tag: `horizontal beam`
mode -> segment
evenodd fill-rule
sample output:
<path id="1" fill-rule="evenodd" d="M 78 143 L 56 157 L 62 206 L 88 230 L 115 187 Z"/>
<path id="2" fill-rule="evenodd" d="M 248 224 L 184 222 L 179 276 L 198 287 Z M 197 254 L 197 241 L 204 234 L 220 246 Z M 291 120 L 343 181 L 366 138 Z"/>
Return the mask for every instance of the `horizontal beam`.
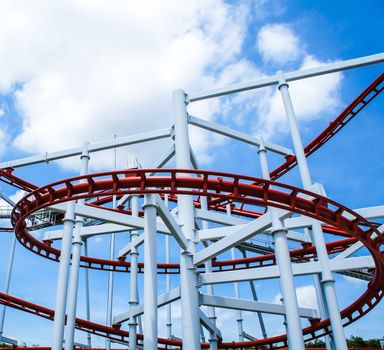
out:
<path id="1" fill-rule="evenodd" d="M 199 230 L 197 231 L 197 235 L 200 240 L 215 240 L 220 239 L 229 235 L 233 233 L 237 229 L 243 228 L 247 224 L 241 224 L 243 225 L 229 226 L 209 229 Z M 290 240 L 300 242 L 311 242 L 308 236 L 302 233 L 293 231 L 287 231 L 287 238 Z M 263 233 L 270 235 L 271 233 L 271 229 L 266 229 Z"/>
<path id="2" fill-rule="evenodd" d="M 91 143 L 88 146 L 89 153 L 111 149 L 151 141 L 172 136 L 172 129 L 167 128 L 149 132 L 113 139 L 106 141 Z M 84 147 L 73 148 L 49 153 L 47 152 L 43 154 L 0 163 L 0 169 L 10 168 L 14 168 L 41 163 L 46 163 L 50 161 L 71 157 L 81 155 Z"/>
<path id="3" fill-rule="evenodd" d="M 140 305 L 130 308 L 130 310 L 121 314 L 115 316 L 113 320 L 113 325 L 118 325 L 129 320 L 132 317 L 136 317 L 141 315 L 144 314 L 144 306 L 145 305 L 141 304 Z M 159 308 L 167 304 L 175 301 L 179 299 L 180 299 L 180 287 L 177 287 L 168 292 L 158 296 L 157 301 L 157 307 Z"/>
<path id="4" fill-rule="evenodd" d="M 365 218 L 369 220 L 383 218 L 384 216 L 384 206 L 380 204 L 380 206 L 367 207 L 363 208 L 354 209 L 352 210 Z M 351 215 L 346 212 L 342 215 L 349 219 L 354 219 L 354 216 Z"/>
<path id="5" fill-rule="evenodd" d="M 248 281 L 252 280 L 273 279 L 280 277 L 280 273 L 277 265 L 261 267 L 251 269 L 209 273 L 204 273 L 200 274 L 201 282 L 203 284 L 211 284 L 226 283 Z M 374 262 L 372 257 L 368 256 L 361 257 L 356 257 L 345 259 L 334 259 L 330 260 L 330 267 L 332 272 L 339 272 L 357 269 L 370 268 L 374 268 Z M 317 274 L 321 273 L 321 267 L 319 262 L 308 262 L 306 263 L 296 263 L 292 264 L 293 276 L 299 276 Z"/>
<path id="6" fill-rule="evenodd" d="M 200 294 L 200 304 L 203 305 L 222 308 L 238 310 L 254 312 L 258 312 L 279 315 L 285 315 L 286 313 L 284 305 L 280 304 L 269 303 L 244 299 L 235 298 L 220 296 L 204 294 Z M 299 307 L 299 313 L 300 317 L 311 319 L 315 318 L 319 318 L 318 312 L 314 309 L 306 308 Z"/>
<path id="7" fill-rule="evenodd" d="M 92 237 L 93 236 L 113 233 L 117 233 L 130 231 L 129 227 L 123 225 L 119 225 L 115 224 L 106 223 L 98 225 L 90 226 L 86 226 L 82 227 L 81 232 L 81 236 L 83 239 Z M 62 239 L 63 234 L 63 230 L 51 230 L 44 233 L 44 240 L 48 240 L 53 241 Z"/>
<path id="8" fill-rule="evenodd" d="M 260 145 L 260 139 L 242 132 L 237 131 L 221 125 L 198 118 L 197 117 L 189 116 L 189 124 L 193 125 L 218 134 L 229 137 L 236 140 L 241 141 L 254 146 L 259 147 Z M 264 143 L 266 149 L 275 153 L 280 154 L 285 156 L 289 155 L 293 155 L 293 153 L 290 149 L 265 141 Z"/>
<path id="9" fill-rule="evenodd" d="M 195 208 L 195 219 L 198 219 L 207 221 L 218 224 L 228 225 L 228 226 L 245 224 L 249 223 L 249 220 L 247 220 L 235 217 L 217 213 L 217 212 L 205 210 L 206 209 L 201 209 Z"/>
<path id="10" fill-rule="evenodd" d="M 108 222 L 116 225 L 116 231 L 112 232 L 121 232 L 129 230 L 140 230 L 144 228 L 144 219 L 140 217 L 134 217 L 125 213 L 115 211 L 86 205 L 76 204 L 75 209 L 75 214 L 80 216 Z M 111 226 L 107 226 L 107 223 L 102 225 L 99 225 L 84 227 L 82 232 L 85 232 L 84 236 L 93 236 L 99 234 L 111 233 Z M 158 232 L 170 235 L 170 232 L 164 223 L 158 220 L 157 226 L 157 232 Z M 65 213 L 66 209 L 66 203 L 62 203 L 60 204 L 51 206 L 50 208 L 59 212 Z M 57 239 L 62 237 L 61 229 L 57 231 L 52 231 L 52 237 L 57 237 Z M 126 226 L 125 230 L 120 226 Z"/>
<path id="11" fill-rule="evenodd" d="M 303 79 L 346 70 L 368 65 L 381 63 L 384 62 L 384 53 L 383 53 L 352 59 L 328 64 L 318 67 L 290 72 L 284 75 L 287 82 Z M 275 85 L 279 83 L 279 77 L 277 74 L 272 76 L 240 83 L 221 88 L 214 89 L 202 92 L 190 93 L 188 94 L 190 103 L 191 102 L 197 101 L 250 90 Z"/>

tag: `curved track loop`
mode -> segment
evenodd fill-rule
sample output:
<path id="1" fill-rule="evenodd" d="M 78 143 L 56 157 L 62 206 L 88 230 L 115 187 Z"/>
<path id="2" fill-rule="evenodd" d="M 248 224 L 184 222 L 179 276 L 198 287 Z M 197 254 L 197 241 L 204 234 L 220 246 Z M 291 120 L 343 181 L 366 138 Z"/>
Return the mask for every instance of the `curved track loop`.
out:
<path id="1" fill-rule="evenodd" d="M 360 318 L 375 306 L 383 298 L 384 282 L 384 258 L 380 251 L 384 238 L 374 225 L 353 211 L 327 198 L 311 192 L 276 182 L 244 176 L 216 172 L 173 169 L 151 169 L 147 170 L 119 171 L 81 176 L 50 184 L 33 191 L 18 202 L 12 214 L 12 220 L 18 240 L 30 250 L 48 258 L 56 260 L 60 252 L 30 235 L 26 228 L 25 219 L 35 211 L 52 205 L 78 199 L 109 196 L 114 195 L 155 193 L 176 195 L 181 194 L 188 194 L 199 197 L 204 196 L 265 207 L 272 206 L 322 221 L 342 231 L 351 238 L 328 246 L 331 252 L 340 251 L 357 240 L 361 241 L 370 252 L 375 262 L 375 268 L 372 281 L 368 285 L 366 292 L 357 300 L 341 312 L 343 324 L 347 325 Z M 261 257 L 215 262 L 215 271 L 226 269 L 240 269 L 274 264 L 274 254 Z M 243 342 L 220 343 L 220 348 L 242 348 L 264 345 L 287 346 L 286 334 L 266 339 Z M 329 320 L 313 321 L 311 325 L 303 330 L 305 340 L 311 340 L 330 332 Z M 113 334 L 110 328 L 90 323 L 86 325 L 78 321 L 77 328 L 101 335 L 104 328 L 104 335 L 113 339 L 116 334 L 123 339 L 129 333 L 116 329 Z M 292 252 L 292 259 L 307 259 L 315 254 L 313 246 Z M 165 347 L 174 345 L 181 346 L 180 342 L 159 338 L 159 343 Z M 178 264 L 158 264 L 159 269 L 165 268 L 167 273 L 171 273 L 173 268 L 178 269 Z M 99 259 L 82 257 L 83 265 L 91 267 Z M 125 266 L 129 272 L 129 263 L 104 261 L 112 266 Z M 149 176 L 154 171 L 162 176 Z M 21 306 L 9 305 L 22 309 L 26 309 Z M 40 315 L 42 313 L 25 310 Z M 205 348 L 209 344 L 201 344 Z M 2 300 L 1 303 L 11 304 Z M 27 303 L 19 300 L 20 304 Z"/>

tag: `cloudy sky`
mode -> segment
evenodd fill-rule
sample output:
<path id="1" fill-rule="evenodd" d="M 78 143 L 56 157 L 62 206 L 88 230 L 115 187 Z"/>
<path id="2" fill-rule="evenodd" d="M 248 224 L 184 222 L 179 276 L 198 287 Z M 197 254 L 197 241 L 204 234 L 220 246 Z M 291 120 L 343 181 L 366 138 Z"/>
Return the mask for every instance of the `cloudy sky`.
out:
<path id="1" fill-rule="evenodd" d="M 177 0 L 154 1 L 56 0 L 3 0 L 0 4 L 0 157 L 5 161 L 33 154 L 79 146 L 85 141 L 97 141 L 172 126 L 172 91 L 178 88 L 193 92 L 253 79 L 273 74 L 278 70 L 289 71 L 307 68 L 331 62 L 383 52 L 382 34 L 378 30 L 384 8 L 382 1 L 372 0 L 364 9 L 359 2 L 344 1 L 332 2 L 251 0 L 247 1 L 195 0 L 186 2 Z M 334 139 L 310 159 L 313 178 L 322 183 L 330 197 L 353 208 L 382 204 L 383 195 L 382 158 L 384 124 L 381 111 L 383 96 L 377 99 Z M 313 138 L 384 69 L 379 65 L 354 71 L 320 77 L 291 84 L 291 93 L 305 144 Z M 275 87 L 197 103 L 189 107 L 191 114 L 291 147 L 281 100 Z M 255 149 L 191 128 L 191 141 L 201 167 L 260 176 Z M 54 304 L 57 265 L 27 252 L 19 245 L 17 249 L 12 294 L 49 307 Z M 51 323 L 9 309 L 4 335 L 16 337 L 31 344 L 49 345 L 51 336 Z M 79 159 L 70 159 L 47 165 L 16 170 L 16 174 L 39 185 L 78 173 Z M 129 155 L 135 154 L 143 165 L 150 167 L 169 142 L 164 141 L 149 147 L 134 147 L 118 151 L 118 167 L 124 166 Z M 346 333 L 376 338 L 384 335 L 376 320 L 382 316 L 383 306 L 379 306 L 367 317 L 346 329 Z M 105 318 L 106 273 L 92 272 L 94 287 L 93 303 L 98 306 L 93 313 L 94 320 L 102 322 Z M 365 283 L 338 277 L 338 289 L 343 307 L 353 301 L 365 287 Z M 316 300 L 307 280 L 299 279 L 297 284 L 300 303 L 305 306 L 315 305 Z M 92 158 L 90 166 L 95 172 L 113 167 L 113 152 L 104 152 Z M 124 287 L 116 294 L 115 313 L 127 306 L 127 277 L 119 276 L 116 281 Z M 1 272 L 4 277 L 11 235 L 3 234 L 0 247 Z M 222 312 L 219 321 L 225 327 L 228 340 L 235 338 L 235 324 L 227 326 L 233 313 Z M 281 319 L 266 318 L 272 335 L 282 331 Z M 107 255 L 107 239 L 95 241 L 95 253 Z M 260 285 L 261 298 L 278 303 L 278 289 L 274 284 L 274 295 L 264 294 Z M 282 179 L 293 184 L 299 184 L 296 171 Z M 16 198 L 15 190 L 4 185 L 4 192 Z M 272 157 L 271 165 L 282 163 L 281 158 Z M 259 336 L 259 329 L 245 329 L 249 333 Z M 252 324 L 252 315 L 245 314 L 245 318 Z M 95 339 L 95 345 L 102 345 L 104 341 Z M 85 313 L 80 304 L 79 313 Z M 243 295 L 248 296 L 244 285 Z"/>

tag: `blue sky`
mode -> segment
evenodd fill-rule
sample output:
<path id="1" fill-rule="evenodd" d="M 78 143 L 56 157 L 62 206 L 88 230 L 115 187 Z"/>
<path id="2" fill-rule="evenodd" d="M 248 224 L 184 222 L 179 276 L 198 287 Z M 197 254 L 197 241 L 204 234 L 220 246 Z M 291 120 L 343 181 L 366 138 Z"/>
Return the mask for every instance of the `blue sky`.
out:
<path id="1" fill-rule="evenodd" d="M 33 154 L 81 145 L 85 141 L 98 141 L 172 125 L 172 91 L 177 88 L 198 91 L 273 74 L 278 70 L 289 71 L 340 60 L 384 52 L 380 28 L 384 6 L 382 1 L 369 1 L 364 8 L 358 1 L 292 1 L 288 2 L 263 0 L 247 1 L 190 1 L 187 5 L 181 1 L 117 2 L 77 0 L 52 2 L 47 0 L 26 1 L 8 0 L 0 3 L 0 158 L 5 161 Z M 380 96 L 374 101 L 334 138 L 309 159 L 313 180 L 323 184 L 329 197 L 352 208 L 382 204 L 383 193 L 382 158 L 384 124 L 382 109 L 384 96 Z M 311 140 L 384 70 L 382 64 L 291 85 L 292 98 L 297 114 L 304 144 Z M 274 142 L 292 148 L 277 92 L 271 88 L 190 105 L 191 114 L 256 135 L 261 135 Z M 191 127 L 191 142 L 202 168 L 260 176 L 256 150 L 252 147 L 227 140 Z M 53 308 L 58 265 L 31 253 L 18 244 L 10 294 Z M 51 322 L 14 310 L 8 310 L 4 334 L 34 344 L 46 345 L 50 343 L 52 328 Z M 15 174 L 38 185 L 78 174 L 79 159 L 16 169 Z M 367 316 L 346 328 L 346 333 L 370 338 L 382 336 L 383 307 L 383 302 Z M 93 321 L 105 322 L 107 273 L 91 271 Z M 136 147 L 118 150 L 118 167 L 124 166 L 128 155 L 134 153 L 146 167 L 150 167 L 168 142 L 161 142 L 151 147 Z M 337 276 L 337 288 L 340 304 L 345 307 L 364 291 L 365 284 Z M 129 277 L 117 273 L 114 312 L 124 311 L 128 306 Z M 112 169 L 114 152 L 109 151 L 92 158 L 90 165 L 93 171 Z M 257 284 L 261 300 L 271 301 L 278 300 L 278 283 L 274 281 Z M 10 232 L 0 235 L 0 277 L 4 276 L 11 239 Z M 228 340 L 235 337 L 234 313 L 222 312 L 220 317 Z M 314 300 L 307 278 L 296 279 L 301 301 L 310 303 Z M 90 250 L 97 256 L 107 256 L 108 239 L 104 237 L 93 241 Z M 281 331 L 281 317 L 266 317 L 271 335 Z M 300 186 L 297 169 L 280 180 Z M 259 330 L 251 327 L 254 315 L 247 315 L 246 332 L 259 336 Z M 79 317 L 84 316 L 83 294 L 80 290 Z M 2 191 L 16 198 L 15 190 L 3 184 Z M 271 167 L 282 162 L 281 157 L 270 155 Z M 242 297 L 250 296 L 245 284 L 241 285 Z M 126 234 L 117 239 L 121 247 L 128 238 Z M 231 296 L 232 289 L 228 286 L 222 292 Z M 104 340 L 95 338 L 95 345 L 102 346 Z M 84 341 L 84 334 L 78 333 L 78 340 Z M 160 277 L 160 290 L 165 282 Z M 0 278 L 1 289 L 4 278 Z"/>

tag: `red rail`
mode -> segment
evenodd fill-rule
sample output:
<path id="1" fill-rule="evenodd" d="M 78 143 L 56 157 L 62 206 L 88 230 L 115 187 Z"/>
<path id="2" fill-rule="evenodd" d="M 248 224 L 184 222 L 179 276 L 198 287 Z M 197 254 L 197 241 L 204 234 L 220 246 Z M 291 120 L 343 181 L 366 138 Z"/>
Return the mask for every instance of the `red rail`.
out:
<path id="1" fill-rule="evenodd" d="M 334 136 L 349 122 L 365 107 L 384 90 L 384 73 L 383 73 L 378 77 L 356 98 L 352 102 L 341 114 L 330 123 L 328 127 L 324 130 L 312 141 L 304 148 L 305 156 L 307 157 L 316 151 Z M 276 180 L 282 176 L 297 165 L 297 160 L 295 156 L 288 156 L 285 163 L 284 163 L 270 173 L 271 180 Z"/>

